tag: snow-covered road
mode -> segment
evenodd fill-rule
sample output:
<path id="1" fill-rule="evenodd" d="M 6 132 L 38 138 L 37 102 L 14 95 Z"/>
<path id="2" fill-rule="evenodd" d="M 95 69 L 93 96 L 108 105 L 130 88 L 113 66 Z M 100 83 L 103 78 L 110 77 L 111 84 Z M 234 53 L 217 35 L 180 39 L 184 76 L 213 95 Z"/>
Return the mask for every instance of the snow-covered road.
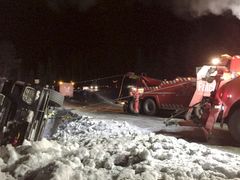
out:
<path id="1" fill-rule="evenodd" d="M 152 132 L 158 132 L 163 130 L 167 132 L 177 132 L 186 129 L 186 130 L 191 128 L 185 127 L 180 127 L 175 125 L 171 126 L 166 126 L 164 123 L 165 118 L 154 116 L 149 116 L 139 115 L 139 116 L 127 114 L 123 112 L 122 107 L 117 105 L 112 105 L 99 103 L 99 104 L 91 106 L 80 106 L 72 104 L 68 104 L 65 106 L 67 109 L 71 109 L 72 111 L 73 112 L 80 115 L 83 114 L 99 119 L 106 120 L 125 121 L 142 129 L 148 130 Z"/>
<path id="2" fill-rule="evenodd" d="M 38 142 L 27 142 L 23 145 L 15 148 L 10 145 L 0 148 L 0 179 L 31 179 L 78 180 L 101 180 L 114 179 L 118 180 L 135 179 L 149 180 L 166 179 L 240 179 L 240 156 L 209 148 L 205 146 L 194 143 L 189 143 L 183 139 L 179 139 L 162 135 L 156 135 L 146 130 L 123 121 L 105 120 L 101 118 L 85 116 L 75 116 L 62 116 L 62 119 L 69 119 L 59 127 L 52 140 L 48 140 L 44 139 Z"/>

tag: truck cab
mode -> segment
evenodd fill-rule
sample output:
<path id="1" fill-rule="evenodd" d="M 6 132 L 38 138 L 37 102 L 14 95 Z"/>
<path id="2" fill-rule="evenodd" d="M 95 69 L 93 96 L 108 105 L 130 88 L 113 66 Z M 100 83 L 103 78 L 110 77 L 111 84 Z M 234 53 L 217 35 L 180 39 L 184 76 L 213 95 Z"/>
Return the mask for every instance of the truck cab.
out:
<path id="1" fill-rule="evenodd" d="M 43 87 L 36 86 L 20 81 L 10 81 L 1 77 L 0 82 L 0 144 L 6 144 L 10 143 L 14 145 L 19 145 L 23 143 L 24 139 L 34 141 L 42 139 L 42 134 L 44 130 L 47 119 L 46 120 L 46 115 L 48 112 L 49 107 L 53 107 L 62 106 L 64 97 L 54 90 Z"/>

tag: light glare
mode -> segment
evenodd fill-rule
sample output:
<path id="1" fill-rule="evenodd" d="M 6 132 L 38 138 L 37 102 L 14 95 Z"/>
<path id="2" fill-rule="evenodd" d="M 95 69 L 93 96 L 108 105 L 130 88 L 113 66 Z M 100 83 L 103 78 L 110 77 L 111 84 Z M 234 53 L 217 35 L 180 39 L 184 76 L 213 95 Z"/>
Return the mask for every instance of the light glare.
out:
<path id="1" fill-rule="evenodd" d="M 213 58 L 212 61 L 213 66 L 214 65 L 218 65 L 220 63 L 220 59 L 218 58 Z"/>

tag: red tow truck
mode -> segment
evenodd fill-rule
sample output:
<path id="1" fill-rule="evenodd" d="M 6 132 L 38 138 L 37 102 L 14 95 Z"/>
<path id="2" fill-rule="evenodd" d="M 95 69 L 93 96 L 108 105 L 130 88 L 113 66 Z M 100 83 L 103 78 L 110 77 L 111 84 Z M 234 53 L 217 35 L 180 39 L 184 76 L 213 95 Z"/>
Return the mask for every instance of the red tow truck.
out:
<path id="1" fill-rule="evenodd" d="M 197 77 L 189 77 L 183 78 L 179 77 L 171 81 L 153 79 L 142 75 L 137 78 L 136 83 L 136 87 L 139 91 L 140 95 L 140 112 L 147 115 L 155 115 L 160 110 L 181 110 L 185 111 L 185 120 L 190 121 L 195 125 L 203 130 L 206 137 L 210 135 L 214 125 L 218 121 L 222 126 L 225 122 L 228 125 L 230 132 L 234 139 L 240 142 L 240 56 L 236 55 L 235 56 L 223 55 L 218 58 L 216 58 L 212 61 L 212 65 L 207 65 L 197 68 Z M 129 112 L 133 112 L 132 108 L 133 102 L 131 97 L 123 108 Z"/>

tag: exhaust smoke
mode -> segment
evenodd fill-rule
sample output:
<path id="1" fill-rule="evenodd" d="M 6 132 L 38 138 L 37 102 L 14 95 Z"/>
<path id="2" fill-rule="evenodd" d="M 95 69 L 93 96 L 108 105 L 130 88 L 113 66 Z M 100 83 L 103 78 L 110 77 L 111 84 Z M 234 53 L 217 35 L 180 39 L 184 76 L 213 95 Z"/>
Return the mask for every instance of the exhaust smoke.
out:
<path id="1" fill-rule="evenodd" d="M 174 11 L 178 14 L 182 15 L 185 14 L 189 14 L 194 17 L 197 17 L 206 15 L 212 13 L 210 14 L 219 15 L 223 15 L 221 14 L 228 12 L 226 11 L 231 11 L 233 15 L 240 19 L 240 0 L 174 0 L 172 1 L 173 3 Z"/>

